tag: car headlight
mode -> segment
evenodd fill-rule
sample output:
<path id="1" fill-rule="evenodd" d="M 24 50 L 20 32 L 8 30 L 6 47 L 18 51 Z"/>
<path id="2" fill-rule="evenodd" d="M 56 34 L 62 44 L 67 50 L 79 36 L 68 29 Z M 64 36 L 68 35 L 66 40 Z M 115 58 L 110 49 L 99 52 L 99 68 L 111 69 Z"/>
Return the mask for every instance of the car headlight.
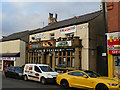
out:
<path id="1" fill-rule="evenodd" d="M 117 86 L 119 84 L 108 83 L 110 86 Z"/>

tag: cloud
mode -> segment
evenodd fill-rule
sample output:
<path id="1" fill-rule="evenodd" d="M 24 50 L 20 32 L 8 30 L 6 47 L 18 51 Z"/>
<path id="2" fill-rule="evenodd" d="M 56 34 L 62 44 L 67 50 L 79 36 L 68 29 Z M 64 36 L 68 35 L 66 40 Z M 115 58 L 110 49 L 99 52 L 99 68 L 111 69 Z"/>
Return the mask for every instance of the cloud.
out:
<path id="1" fill-rule="evenodd" d="M 48 16 L 49 12 L 54 13 L 58 13 L 58 19 L 61 20 L 67 19 L 75 16 L 79 16 L 88 13 L 93 12 L 100 9 L 100 3 L 74 3 L 76 2 L 70 3 L 66 3 L 58 2 L 60 3 L 54 2 L 47 3 L 39 2 L 3 2 L 2 7 L 3 7 L 2 16 L 2 25 L 3 35 L 5 35 L 12 34 L 12 33 L 24 30 L 29 30 L 43 27 L 43 26 L 47 25 L 48 21 Z M 43 23 L 44 21 L 44 25 Z"/>
<path id="2" fill-rule="evenodd" d="M 2 2 L 101 2 L 101 0 L 2 0 Z M 107 1 L 111 1 L 113 0 L 109 0 Z M 103 0 L 106 1 L 108 0 Z M 118 0 L 114 0 L 116 1 Z"/>

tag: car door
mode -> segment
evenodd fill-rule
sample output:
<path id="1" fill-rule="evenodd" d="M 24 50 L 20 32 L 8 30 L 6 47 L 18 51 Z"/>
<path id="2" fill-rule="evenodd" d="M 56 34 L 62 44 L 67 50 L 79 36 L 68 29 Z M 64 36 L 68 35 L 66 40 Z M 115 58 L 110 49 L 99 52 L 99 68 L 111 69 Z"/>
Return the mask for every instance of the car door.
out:
<path id="1" fill-rule="evenodd" d="M 12 71 L 11 67 L 9 67 L 6 72 L 8 76 L 11 76 L 11 69 Z"/>
<path id="2" fill-rule="evenodd" d="M 82 76 L 86 75 L 86 74 L 82 72 L 76 71 L 77 72 L 72 72 L 67 74 L 70 75 L 70 83 L 73 84 L 71 85 L 75 87 L 88 88 L 92 88 L 91 85 L 92 84 L 90 80 L 90 78 L 85 78 Z"/>
<path id="3" fill-rule="evenodd" d="M 14 77 L 15 75 L 15 71 L 14 67 L 11 67 L 11 77 Z"/>
<path id="4" fill-rule="evenodd" d="M 40 81 L 40 78 L 42 73 L 38 66 L 34 66 L 34 70 L 33 75 L 34 80 L 39 81 Z"/>

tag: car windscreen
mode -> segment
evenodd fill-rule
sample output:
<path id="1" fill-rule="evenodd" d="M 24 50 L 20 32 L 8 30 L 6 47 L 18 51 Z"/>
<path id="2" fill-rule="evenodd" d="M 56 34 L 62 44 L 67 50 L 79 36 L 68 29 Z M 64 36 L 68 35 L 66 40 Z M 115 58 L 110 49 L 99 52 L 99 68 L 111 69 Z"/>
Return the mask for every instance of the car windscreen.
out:
<path id="1" fill-rule="evenodd" d="M 100 77 L 100 75 L 94 72 L 90 71 L 85 71 L 85 73 L 86 73 L 91 77 L 93 78 Z"/>
<path id="2" fill-rule="evenodd" d="M 15 67 L 15 70 L 18 71 L 22 72 L 22 68 L 20 67 Z"/>
<path id="3" fill-rule="evenodd" d="M 41 70 L 44 72 L 55 72 L 48 66 L 40 66 Z"/>

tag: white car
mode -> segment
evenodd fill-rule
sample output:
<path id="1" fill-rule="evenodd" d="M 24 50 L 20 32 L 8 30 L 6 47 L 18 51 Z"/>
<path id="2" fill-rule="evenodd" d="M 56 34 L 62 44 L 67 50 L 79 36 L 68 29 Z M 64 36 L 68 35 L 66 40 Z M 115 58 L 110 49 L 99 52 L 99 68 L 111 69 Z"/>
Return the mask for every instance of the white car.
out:
<path id="1" fill-rule="evenodd" d="M 24 68 L 23 75 L 24 76 L 24 80 L 33 80 L 41 82 L 42 84 L 46 84 L 48 82 L 55 82 L 56 76 L 57 78 L 58 73 L 52 70 L 50 66 L 45 64 L 26 64 Z"/>

